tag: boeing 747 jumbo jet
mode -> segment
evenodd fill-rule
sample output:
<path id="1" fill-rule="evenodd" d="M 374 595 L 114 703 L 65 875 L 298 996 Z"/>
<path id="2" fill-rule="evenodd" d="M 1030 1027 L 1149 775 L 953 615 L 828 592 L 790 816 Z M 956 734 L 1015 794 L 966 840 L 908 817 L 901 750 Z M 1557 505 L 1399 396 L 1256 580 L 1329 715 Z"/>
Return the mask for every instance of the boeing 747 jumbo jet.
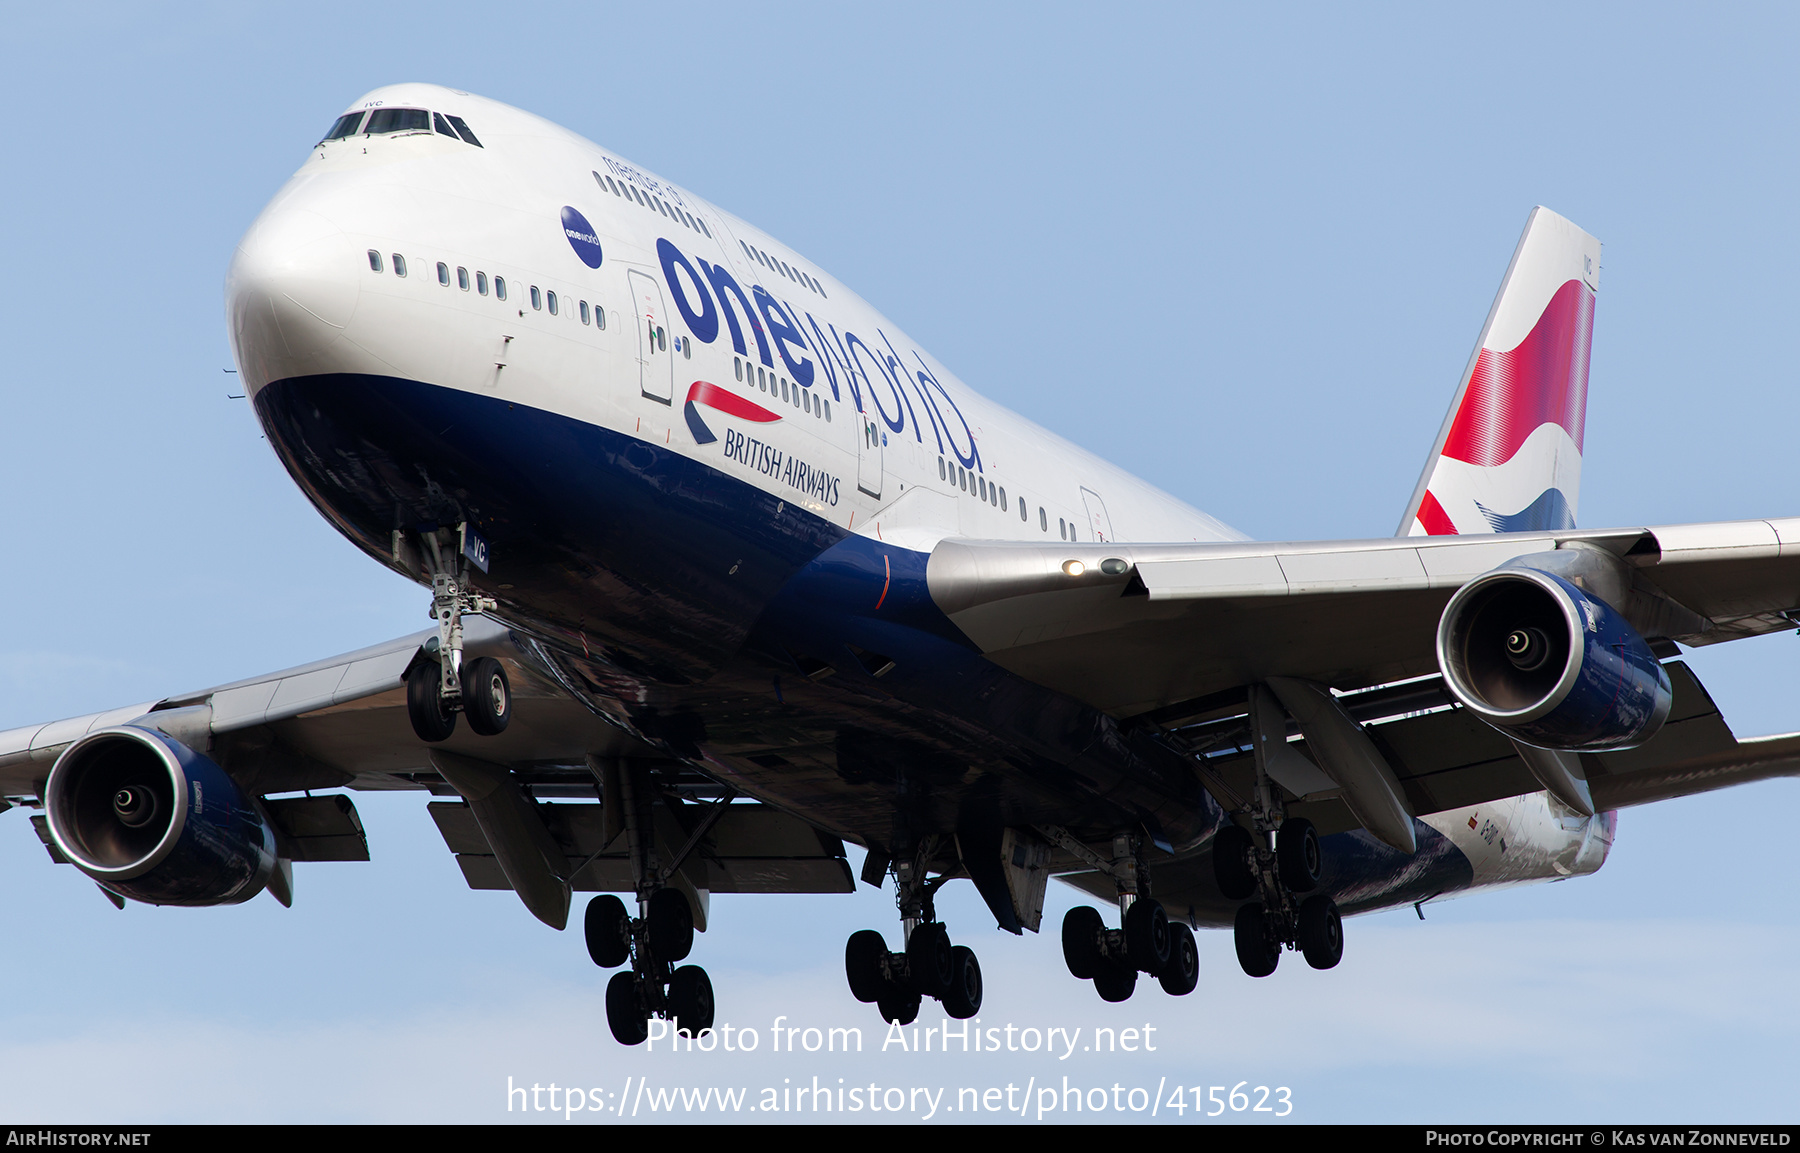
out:
<path id="1" fill-rule="evenodd" d="M 1066 967 L 1109 1002 L 1131 998 L 1141 973 L 1183 996 L 1199 978 L 1194 928 L 1230 928 L 1243 970 L 1262 977 L 1291 949 L 1317 970 L 1338 964 L 1344 916 L 1599 869 L 1623 807 L 1800 771 L 1800 736 L 1736 740 L 1679 649 L 1796 627 L 1800 612 L 1800 518 L 1600 530 L 1575 527 L 1600 243 L 1549 209 L 1534 209 L 1394 538 L 1261 544 L 982 398 L 822 267 L 729 213 L 542 119 L 462 92 L 412 83 L 377 90 L 345 111 L 243 237 L 228 271 L 227 318 L 237 362 L 269 444 L 320 513 L 367 555 L 430 590 L 430 630 L 249 680 L 0 733 L 0 793 L 31 817 L 51 856 L 93 878 L 111 901 L 198 906 L 294 897 L 294 862 L 369 858 L 351 790 L 418 790 L 471 888 L 513 891 L 539 920 L 564 929 L 576 891 L 594 892 L 581 919 L 617 1040 L 642 1042 L 654 1016 L 698 1033 L 714 1021 L 711 981 L 688 957 L 716 894 L 853 892 L 846 841 L 866 849 L 859 882 L 894 886 L 901 932 L 857 932 L 844 953 L 850 990 L 892 1022 L 913 1021 L 926 997 L 963 1019 L 982 1005 L 981 968 L 933 910 L 941 886 L 966 878 L 1002 929 L 1038 932 L 1050 877 L 1094 896 L 1059 927 Z"/>

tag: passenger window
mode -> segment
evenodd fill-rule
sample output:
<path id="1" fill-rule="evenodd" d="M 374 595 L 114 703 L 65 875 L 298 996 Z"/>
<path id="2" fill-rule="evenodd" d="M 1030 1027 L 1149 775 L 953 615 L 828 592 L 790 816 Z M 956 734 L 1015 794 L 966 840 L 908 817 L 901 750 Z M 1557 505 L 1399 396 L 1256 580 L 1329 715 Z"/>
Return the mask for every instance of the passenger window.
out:
<path id="1" fill-rule="evenodd" d="M 463 291 L 468 291 L 470 286 L 467 268 L 459 266 L 456 271 L 458 284 L 459 288 Z"/>
<path id="2" fill-rule="evenodd" d="M 702 233 L 711 239 L 711 234 L 704 221 L 703 217 L 696 219 Z"/>
<path id="3" fill-rule="evenodd" d="M 458 139 L 456 134 L 450 127 L 442 114 L 433 113 L 433 124 L 437 133 L 447 136 L 454 140 Z"/>
<path id="4" fill-rule="evenodd" d="M 367 253 L 369 264 L 372 271 L 378 273 L 382 271 L 382 258 L 380 253 L 376 250 L 370 249 Z"/>
<path id="5" fill-rule="evenodd" d="M 946 477 L 946 467 L 944 459 L 940 456 L 938 459 L 938 464 L 940 476 L 940 480 L 944 480 Z"/>
<path id="6" fill-rule="evenodd" d="M 602 330 L 606 328 L 606 316 L 604 308 L 596 303 L 594 310 L 596 327 Z"/>
<path id="7" fill-rule="evenodd" d="M 803 409 L 810 414 L 812 410 L 811 396 L 810 391 L 805 390 L 801 390 Z"/>
<path id="8" fill-rule="evenodd" d="M 692 215 L 684 211 L 683 214 L 686 221 L 691 230 L 698 230 L 695 223 L 695 220 Z"/>
<path id="9" fill-rule="evenodd" d="M 741 358 L 734 357 L 734 368 L 735 378 L 740 382 L 744 380 L 743 364 Z"/>
<path id="10" fill-rule="evenodd" d="M 476 289 L 479 295 L 486 296 L 488 293 L 488 281 L 487 274 L 483 271 L 477 271 L 476 276 Z"/>
<path id="11" fill-rule="evenodd" d="M 449 267 L 443 262 L 438 262 L 436 266 L 439 284 L 448 288 L 450 281 Z"/>
<path id="12" fill-rule="evenodd" d="M 1066 523 L 1063 518 L 1059 518 L 1059 534 L 1061 538 L 1066 540 L 1068 535 L 1067 530 Z"/>
<path id="13" fill-rule="evenodd" d="M 660 201 L 656 201 L 656 206 L 661 213 L 666 217 L 671 215 L 666 205 Z"/>
<path id="14" fill-rule="evenodd" d="M 977 494 L 980 499 L 986 500 L 988 493 L 986 482 L 984 477 L 977 476 Z"/>
<path id="15" fill-rule="evenodd" d="M 506 283 L 503 277 L 495 275 L 494 282 L 496 299 L 507 300 L 507 290 Z"/>
<path id="16" fill-rule="evenodd" d="M 787 382 L 785 378 L 779 378 L 779 394 L 784 401 L 788 399 Z"/>
<path id="17" fill-rule="evenodd" d="M 394 108 L 381 108 L 370 113 L 366 131 L 371 135 L 413 131 L 430 132 L 429 112 L 422 109 Z"/>
<path id="18" fill-rule="evenodd" d="M 1024 522 L 1028 521 L 1028 507 L 1027 503 L 1021 499 L 1020 508 L 1021 521 Z"/>
<path id="19" fill-rule="evenodd" d="M 1003 486 L 999 490 L 999 503 L 1000 507 L 1003 512 L 1008 511 L 1008 505 L 1006 493 Z"/>
<path id="20" fill-rule="evenodd" d="M 339 140 L 355 134 L 364 116 L 362 110 L 341 116 L 336 122 L 321 142 Z"/>
<path id="21" fill-rule="evenodd" d="M 767 387 L 764 370 L 759 366 L 756 370 L 756 378 L 760 390 L 767 391 Z"/>
<path id="22" fill-rule="evenodd" d="M 586 326 L 590 321 L 590 311 L 588 302 L 583 300 L 579 302 L 579 313 L 581 321 Z"/>
<path id="23" fill-rule="evenodd" d="M 1047 510 L 1040 505 L 1040 525 L 1041 531 L 1047 533 Z"/>
<path id="24" fill-rule="evenodd" d="M 457 116 L 451 115 L 446 118 L 465 142 L 477 147 L 483 147 L 480 142 L 472 132 L 464 120 Z"/>
<path id="25" fill-rule="evenodd" d="M 659 350 L 666 351 L 667 347 L 666 332 L 660 325 L 656 330 L 657 341 Z"/>
<path id="26" fill-rule="evenodd" d="M 827 423 L 830 423 L 832 419 L 830 413 L 829 400 L 821 398 L 824 408 L 824 412 Z"/>
<path id="27" fill-rule="evenodd" d="M 969 486 L 967 470 L 958 465 L 959 485 L 963 491 L 967 491 Z"/>
<path id="28" fill-rule="evenodd" d="M 643 193 L 634 187 L 628 189 L 641 205 L 648 208 L 649 204 Z"/>
<path id="29" fill-rule="evenodd" d="M 405 259 L 401 254 L 395 253 L 391 255 L 393 268 L 396 276 L 403 277 L 407 275 Z"/>
<path id="30" fill-rule="evenodd" d="M 691 338 L 681 338 L 681 348 L 684 358 L 691 360 L 692 352 Z"/>
<path id="31" fill-rule="evenodd" d="M 552 316 L 558 314 L 558 305 L 557 294 L 553 291 L 547 292 L 547 302 L 548 310 Z"/>
<path id="32" fill-rule="evenodd" d="M 740 247 L 745 253 L 747 258 L 753 258 L 750 247 L 740 240 Z"/>
<path id="33" fill-rule="evenodd" d="M 988 498 L 990 505 L 998 505 L 998 487 L 993 485 L 988 485 Z"/>
<path id="34" fill-rule="evenodd" d="M 541 294 L 538 287 L 534 285 L 529 287 L 529 292 L 532 308 L 535 310 L 542 310 L 542 304 Z"/>

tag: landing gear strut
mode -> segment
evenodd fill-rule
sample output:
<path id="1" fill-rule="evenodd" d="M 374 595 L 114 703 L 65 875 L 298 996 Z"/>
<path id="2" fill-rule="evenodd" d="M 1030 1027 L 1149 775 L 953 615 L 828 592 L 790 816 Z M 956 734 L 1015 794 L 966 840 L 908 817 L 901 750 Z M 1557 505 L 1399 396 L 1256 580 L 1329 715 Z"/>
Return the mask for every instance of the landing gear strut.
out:
<path id="1" fill-rule="evenodd" d="M 1236 823 L 1229 824 L 1215 837 L 1213 851 L 1215 879 L 1222 894 L 1231 901 L 1256 897 L 1238 908 L 1234 922 L 1234 941 L 1241 968 L 1250 977 L 1265 977 L 1275 972 L 1283 947 L 1298 949 L 1314 969 L 1330 969 L 1342 958 L 1343 938 L 1340 912 L 1330 896 L 1316 892 L 1324 869 L 1318 834 L 1309 820 L 1285 815 L 1285 807 L 1259 756 L 1255 801 L 1249 808 L 1255 833 Z"/>
<path id="2" fill-rule="evenodd" d="M 875 1003 L 885 1020 L 902 1026 L 915 1020 L 925 996 L 938 999 L 951 1018 L 970 1019 L 980 1011 L 984 986 L 979 963 L 972 949 L 952 944 L 946 926 L 936 920 L 933 895 L 950 877 L 926 880 L 927 866 L 939 838 L 925 837 L 913 859 L 895 862 L 893 871 L 903 927 L 903 950 L 890 952 L 882 935 L 871 929 L 852 934 L 846 945 L 845 968 L 851 991 L 858 1000 Z"/>
<path id="3" fill-rule="evenodd" d="M 632 917 L 620 897 L 606 893 L 590 900 L 583 922 L 589 957 L 603 969 L 631 965 L 609 979 L 605 999 L 608 1026 L 619 1044 L 636 1045 L 646 1040 L 651 1016 L 673 1019 L 678 1033 L 693 1037 L 714 1026 L 715 1004 L 710 977 L 700 965 L 678 965 L 692 950 L 695 929 L 693 908 L 685 892 L 666 884 L 686 855 L 722 813 L 733 794 L 727 793 L 670 866 L 660 867 L 651 837 L 651 803 L 647 779 L 640 770 L 624 768 L 607 785 L 605 803 L 621 805 L 637 894 L 638 916 Z"/>
<path id="4" fill-rule="evenodd" d="M 433 582 L 432 618 L 438 623 L 438 636 L 426 643 L 427 660 L 417 662 L 407 675 L 408 717 L 418 738 L 432 744 L 448 739 L 454 731 L 458 712 L 466 716 L 471 729 L 481 736 L 497 735 L 507 727 L 511 716 L 510 686 L 503 665 L 492 658 L 479 658 L 463 666 L 462 615 L 491 611 L 497 602 L 473 591 L 466 546 L 450 552 L 442 530 L 422 535 L 423 555 Z M 466 541 L 469 531 L 465 523 L 456 532 L 457 541 Z"/>
<path id="5" fill-rule="evenodd" d="M 1121 1003 L 1133 994 L 1140 972 L 1154 976 L 1169 995 L 1184 996 L 1196 988 L 1199 976 L 1199 957 L 1192 930 L 1185 924 L 1169 919 L 1162 905 L 1142 891 L 1147 872 L 1139 858 L 1137 838 L 1123 834 L 1113 840 L 1114 859 L 1109 865 L 1096 857 L 1094 861 L 1113 877 L 1118 893 L 1122 928 L 1108 930 L 1100 913 L 1089 905 L 1072 908 L 1065 916 L 1061 932 L 1065 965 L 1077 979 L 1092 980 L 1102 1000 Z M 1069 849 L 1073 838 L 1059 838 Z"/>

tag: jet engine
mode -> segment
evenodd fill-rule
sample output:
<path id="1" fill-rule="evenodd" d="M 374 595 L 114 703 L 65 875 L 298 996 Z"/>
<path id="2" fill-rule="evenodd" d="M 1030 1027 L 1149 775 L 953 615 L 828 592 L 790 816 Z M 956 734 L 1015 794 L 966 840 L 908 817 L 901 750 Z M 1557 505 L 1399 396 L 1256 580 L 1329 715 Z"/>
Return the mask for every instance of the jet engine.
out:
<path id="1" fill-rule="evenodd" d="M 276 835 L 260 809 L 217 764 L 166 734 L 134 725 L 96 730 L 73 743 L 56 759 L 45 787 L 46 824 L 57 848 L 81 871 L 115 894 L 156 905 L 206 906 L 244 902 L 263 890 L 276 864 Z"/>
<path id="2" fill-rule="evenodd" d="M 1446 685 L 1459 702 L 1499 730 L 1525 744 L 1550 749 L 1596 752 L 1634 747 L 1650 739 L 1665 721 L 1671 705 L 1670 679 L 1642 636 L 1612 607 L 1559 576 L 1520 564 L 1494 570 L 1467 583 L 1447 604 L 1438 628 L 1437 656 Z"/>

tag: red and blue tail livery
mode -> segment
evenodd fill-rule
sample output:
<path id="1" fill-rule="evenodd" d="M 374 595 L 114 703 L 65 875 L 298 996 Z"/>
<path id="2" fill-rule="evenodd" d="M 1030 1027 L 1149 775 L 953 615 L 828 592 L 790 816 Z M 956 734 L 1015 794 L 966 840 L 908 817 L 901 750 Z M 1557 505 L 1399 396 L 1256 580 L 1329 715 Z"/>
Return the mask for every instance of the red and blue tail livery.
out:
<path id="1" fill-rule="evenodd" d="M 1554 530 L 1574 527 L 1578 499 L 1594 304 L 1598 281 L 1600 242 L 1560 216 L 1542 207 L 1534 208 L 1398 535 L 1442 535 Z"/>

